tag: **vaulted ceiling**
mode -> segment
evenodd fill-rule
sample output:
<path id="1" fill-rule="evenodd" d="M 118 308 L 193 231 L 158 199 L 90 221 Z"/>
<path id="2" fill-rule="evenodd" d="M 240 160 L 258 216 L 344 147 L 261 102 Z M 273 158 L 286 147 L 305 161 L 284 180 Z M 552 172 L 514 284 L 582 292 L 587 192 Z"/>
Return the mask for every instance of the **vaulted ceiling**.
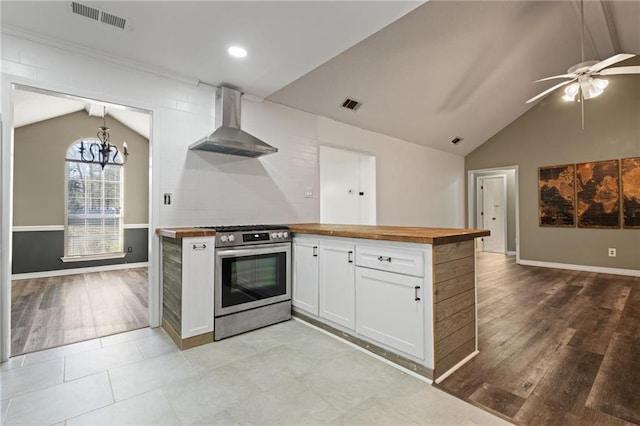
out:
<path id="1" fill-rule="evenodd" d="M 91 51 L 92 55 L 185 80 L 238 86 L 248 94 L 423 145 L 466 155 L 532 106 L 524 102 L 554 82 L 530 84 L 535 79 L 561 73 L 580 60 L 580 33 L 579 4 L 575 1 L 431 1 L 424 3 L 396 1 L 284 2 L 254 2 L 180 1 L 80 2 L 125 19 L 124 30 L 71 13 L 70 2 L 1 2 L 2 32 L 73 49 Z M 584 5 L 586 24 L 586 59 L 604 59 L 618 52 L 640 53 L 640 1 L 611 1 L 587 0 Z M 248 49 L 248 56 L 240 61 L 228 56 L 225 49 L 236 42 Z M 363 102 L 357 112 L 339 108 L 347 95 Z M 449 143 L 456 135 L 464 140 L 456 146 Z"/>

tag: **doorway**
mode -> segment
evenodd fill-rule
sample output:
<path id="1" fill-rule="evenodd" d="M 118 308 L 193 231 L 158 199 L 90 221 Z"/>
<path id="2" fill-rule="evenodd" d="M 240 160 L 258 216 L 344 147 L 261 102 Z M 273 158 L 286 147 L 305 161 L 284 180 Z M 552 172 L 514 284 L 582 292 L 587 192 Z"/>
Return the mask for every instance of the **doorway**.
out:
<path id="1" fill-rule="evenodd" d="M 376 162 L 375 156 L 326 146 L 320 146 L 319 153 L 320 181 L 320 222 L 365 225 L 376 225 Z"/>
<path id="2" fill-rule="evenodd" d="M 480 245 L 480 250 L 489 252 L 506 253 L 506 237 L 507 233 L 506 224 L 506 175 L 493 175 L 491 176 L 479 176 L 476 187 L 478 190 L 478 201 L 477 205 L 478 215 L 478 223 L 482 229 L 486 229 L 490 231 L 490 236 L 481 238 Z"/>
<path id="3" fill-rule="evenodd" d="M 15 86 L 12 91 L 13 109 L 13 166 L 11 203 L 13 207 L 11 273 L 11 356 L 149 326 L 148 284 L 149 222 L 149 138 L 152 117 L 149 112 L 111 103 L 57 93 L 25 86 Z M 109 126 L 110 142 L 121 150 L 125 141 L 130 152 L 125 165 L 100 168 L 100 164 L 84 163 L 68 156 L 76 143 L 95 141 L 99 124 Z M 82 251 L 95 245 L 109 245 L 119 243 L 119 253 L 89 253 Z M 73 201 L 82 207 L 71 208 L 71 185 L 75 190 L 85 187 L 85 192 L 74 193 Z M 95 235 L 103 229 L 105 237 L 97 242 Z M 38 170 L 37 179 L 33 175 L 33 170 Z M 72 229 L 77 231 L 71 240 Z"/>
<path id="4" fill-rule="evenodd" d="M 504 166 L 504 167 L 473 170 L 467 171 L 467 191 L 468 227 L 473 228 L 489 229 L 492 235 L 488 238 L 483 239 L 476 239 L 476 250 L 503 253 L 511 256 L 515 255 L 518 262 L 520 257 L 519 244 L 519 199 L 518 166 Z"/>

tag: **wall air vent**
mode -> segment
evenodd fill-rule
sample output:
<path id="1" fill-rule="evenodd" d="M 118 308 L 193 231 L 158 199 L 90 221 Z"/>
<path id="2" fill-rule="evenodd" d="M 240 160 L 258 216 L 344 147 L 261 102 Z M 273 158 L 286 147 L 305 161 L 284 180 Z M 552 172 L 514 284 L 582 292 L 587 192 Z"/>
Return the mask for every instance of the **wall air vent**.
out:
<path id="1" fill-rule="evenodd" d="M 88 18 L 121 29 L 132 29 L 129 21 L 125 18 L 113 14 L 97 8 L 73 1 L 74 2 L 69 3 L 71 12 L 74 14 Z"/>
<path id="2" fill-rule="evenodd" d="M 362 102 L 352 98 L 348 97 L 342 102 L 341 107 L 354 111 L 358 109 L 362 104 Z"/>

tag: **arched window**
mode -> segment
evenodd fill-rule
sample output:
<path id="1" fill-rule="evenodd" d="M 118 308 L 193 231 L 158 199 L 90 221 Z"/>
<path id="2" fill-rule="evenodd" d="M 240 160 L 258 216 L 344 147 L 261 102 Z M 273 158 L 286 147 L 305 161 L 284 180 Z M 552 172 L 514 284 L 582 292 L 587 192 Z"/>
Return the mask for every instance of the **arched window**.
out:
<path id="1" fill-rule="evenodd" d="M 123 257 L 123 168 L 119 165 L 106 165 L 103 169 L 99 163 L 85 163 L 80 160 L 79 147 L 82 141 L 86 145 L 99 140 L 86 139 L 77 141 L 68 148 L 65 161 L 66 177 L 66 211 L 64 261 L 87 260 L 106 258 Z"/>

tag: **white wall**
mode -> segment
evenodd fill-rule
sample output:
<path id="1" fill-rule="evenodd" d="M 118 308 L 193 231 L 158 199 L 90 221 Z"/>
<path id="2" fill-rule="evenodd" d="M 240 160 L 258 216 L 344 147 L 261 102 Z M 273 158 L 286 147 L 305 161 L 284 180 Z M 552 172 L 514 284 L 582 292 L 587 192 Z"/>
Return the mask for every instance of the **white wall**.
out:
<path id="1" fill-rule="evenodd" d="M 11 192 L 12 120 L 11 82 L 149 110 L 153 113 L 150 145 L 152 174 L 151 181 L 150 228 L 181 225 L 318 221 L 319 215 L 318 188 L 318 142 L 376 155 L 378 170 L 378 223 L 384 224 L 438 226 L 463 226 L 463 158 L 360 129 L 269 102 L 260 103 L 243 100 L 243 128 L 279 148 L 279 153 L 255 159 L 189 151 L 186 147 L 213 129 L 214 122 L 214 89 L 183 80 L 171 79 L 82 52 L 74 52 L 39 42 L 2 34 L 2 101 L 0 105 L 2 120 L 2 225 L 0 233 L 2 247 L 0 306 L 7 307 L 10 299 Z M 157 324 L 159 308 L 153 304 L 157 296 L 159 239 L 152 237 L 150 242 L 151 324 Z M 2 309 L 1 326 L 4 343 L 9 325 L 8 309 Z M 165 207 L 161 203 L 163 193 L 173 193 L 173 204 Z M 304 198 L 305 187 L 314 187 L 314 198 Z M 6 356 L 6 343 L 0 355 Z"/>
<path id="2" fill-rule="evenodd" d="M 318 117 L 318 139 L 320 144 L 344 148 L 370 154 L 376 156 L 377 182 L 377 220 L 379 225 L 400 225 L 450 227 L 464 227 L 464 158 L 456 155 L 421 146 L 388 136 L 358 128 L 323 117 Z"/>

